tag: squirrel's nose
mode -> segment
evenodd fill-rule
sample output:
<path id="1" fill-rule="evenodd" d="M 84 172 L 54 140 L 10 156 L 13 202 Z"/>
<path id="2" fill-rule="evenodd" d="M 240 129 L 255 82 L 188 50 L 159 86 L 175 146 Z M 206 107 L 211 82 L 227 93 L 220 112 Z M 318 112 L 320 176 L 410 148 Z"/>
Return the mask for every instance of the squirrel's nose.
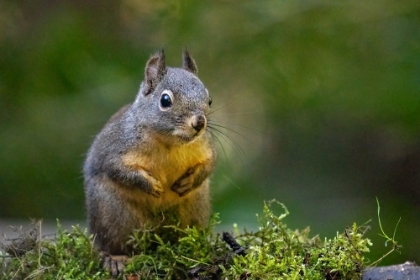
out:
<path id="1" fill-rule="evenodd" d="M 199 115 L 195 117 L 192 123 L 192 127 L 198 132 L 199 132 L 204 128 L 206 124 L 206 120 L 205 116 L 201 115 Z"/>

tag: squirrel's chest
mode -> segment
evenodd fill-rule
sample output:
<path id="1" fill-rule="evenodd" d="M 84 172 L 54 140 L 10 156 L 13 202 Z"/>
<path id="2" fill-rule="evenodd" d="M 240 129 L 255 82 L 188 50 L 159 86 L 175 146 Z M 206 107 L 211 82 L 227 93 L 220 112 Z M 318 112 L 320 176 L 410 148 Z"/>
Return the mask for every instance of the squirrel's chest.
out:
<path id="1" fill-rule="evenodd" d="M 171 187 L 173 183 L 177 180 L 190 168 L 194 166 L 205 162 L 212 158 L 212 150 L 210 146 L 199 142 L 186 145 L 178 145 L 169 148 L 161 145 L 156 145 L 146 151 L 142 150 L 136 151 L 132 151 L 122 156 L 122 160 L 125 165 L 134 169 L 143 170 L 147 172 L 161 182 L 163 187 L 167 189 Z"/>

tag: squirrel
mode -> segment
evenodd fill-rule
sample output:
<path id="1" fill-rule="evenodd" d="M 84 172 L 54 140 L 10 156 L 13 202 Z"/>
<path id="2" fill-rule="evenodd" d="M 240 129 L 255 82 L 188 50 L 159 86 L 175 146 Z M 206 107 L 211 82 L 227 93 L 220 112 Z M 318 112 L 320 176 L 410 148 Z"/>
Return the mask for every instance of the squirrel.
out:
<path id="1" fill-rule="evenodd" d="M 147 226 L 161 227 L 172 222 L 166 217 L 176 217 L 181 227 L 194 226 L 202 227 L 207 225 L 210 213 L 209 178 L 213 171 L 216 158 L 216 153 L 207 123 L 212 100 L 207 89 L 197 76 L 198 69 L 194 60 L 186 49 L 183 54 L 183 68 L 166 67 L 164 51 L 162 50 L 150 57 L 145 68 L 144 78 L 134 102 L 121 108 L 106 124 L 102 130 L 96 137 L 87 155 L 83 170 L 84 176 L 84 186 L 89 232 L 93 234 L 96 247 L 110 258 L 103 264 L 112 271 L 114 277 L 124 268 L 125 258 L 111 257 L 119 255 L 127 256 L 132 252 L 127 242 L 134 229 L 143 229 Z"/>

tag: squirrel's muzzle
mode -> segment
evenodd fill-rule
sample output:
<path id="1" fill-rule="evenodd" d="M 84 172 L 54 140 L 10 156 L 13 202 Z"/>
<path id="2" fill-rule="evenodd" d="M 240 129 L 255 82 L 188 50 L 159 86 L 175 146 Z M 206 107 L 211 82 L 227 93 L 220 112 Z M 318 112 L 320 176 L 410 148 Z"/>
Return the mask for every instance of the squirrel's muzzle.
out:
<path id="1" fill-rule="evenodd" d="M 197 115 L 199 116 L 194 116 L 192 119 L 191 125 L 197 133 L 201 131 L 202 129 L 206 127 L 206 123 L 207 121 L 205 116 L 203 115 Z"/>

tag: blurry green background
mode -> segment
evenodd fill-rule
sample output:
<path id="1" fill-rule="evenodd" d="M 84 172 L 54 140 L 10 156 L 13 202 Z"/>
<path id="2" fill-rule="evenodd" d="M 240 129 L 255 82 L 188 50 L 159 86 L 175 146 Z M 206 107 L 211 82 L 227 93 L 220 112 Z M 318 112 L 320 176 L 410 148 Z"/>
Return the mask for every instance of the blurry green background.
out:
<path id="1" fill-rule="evenodd" d="M 214 119 L 221 121 L 227 129 L 218 136 L 219 161 L 212 188 L 214 210 L 220 213 L 224 229 L 236 222 L 241 227 L 256 228 L 255 213 L 262 211 L 263 200 L 275 198 L 287 205 L 291 213 L 285 222 L 293 228 L 311 227 L 312 233 L 330 237 L 355 222 L 361 224 L 372 218 L 371 229 L 366 235 L 375 243 L 369 258 L 375 260 L 390 249 L 378 235 L 376 196 L 381 203 L 383 227 L 391 236 L 399 216 L 401 221 L 396 237 L 403 249 L 383 261 L 383 265 L 411 260 L 420 263 L 420 29 L 420 4 L 419 0 L 347 1 L 317 1 L 293 0 L 271 1 L 79 1 L 0 1 L 0 218 L 85 219 L 81 168 L 85 154 L 95 136 L 110 116 L 121 106 L 133 100 L 143 77 L 145 63 L 150 54 L 165 47 L 168 65 L 180 66 L 182 49 L 187 46 L 199 66 L 199 75 L 213 96 Z"/>

